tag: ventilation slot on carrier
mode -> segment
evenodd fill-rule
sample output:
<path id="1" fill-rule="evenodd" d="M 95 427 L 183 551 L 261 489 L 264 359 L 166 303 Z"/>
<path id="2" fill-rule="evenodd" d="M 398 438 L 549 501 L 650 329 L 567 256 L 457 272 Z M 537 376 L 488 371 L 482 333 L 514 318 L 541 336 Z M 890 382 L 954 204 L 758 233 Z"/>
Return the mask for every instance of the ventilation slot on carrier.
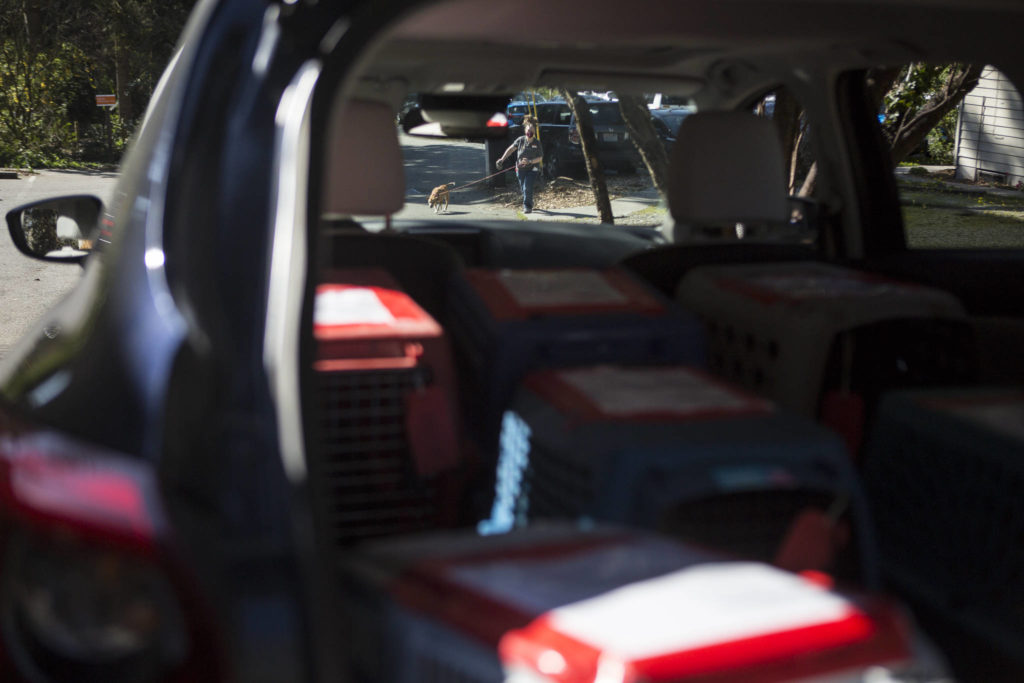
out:
<path id="1" fill-rule="evenodd" d="M 433 489 L 414 473 L 406 426 L 405 396 L 423 381 L 421 369 L 351 372 L 328 372 L 319 374 L 323 417 L 321 426 L 323 459 L 320 465 L 319 494 L 324 520 L 335 543 L 344 544 L 360 539 L 421 530 L 431 526 L 435 515 Z"/>

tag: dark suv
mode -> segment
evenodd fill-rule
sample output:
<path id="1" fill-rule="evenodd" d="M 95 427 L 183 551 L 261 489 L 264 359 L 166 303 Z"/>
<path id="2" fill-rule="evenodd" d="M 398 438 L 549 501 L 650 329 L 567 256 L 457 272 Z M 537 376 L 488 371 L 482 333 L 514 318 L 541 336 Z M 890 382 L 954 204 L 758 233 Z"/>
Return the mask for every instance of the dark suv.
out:
<path id="1" fill-rule="evenodd" d="M 540 139 L 544 147 L 544 176 L 549 179 L 568 174 L 581 174 L 584 168 L 584 159 L 575 119 L 567 103 L 563 99 L 536 103 L 536 115 L 538 119 Z M 639 154 L 631 141 L 617 101 L 587 100 L 594 128 L 599 158 L 604 168 L 620 172 L 634 173 L 641 160 Z M 521 115 L 509 129 L 509 142 L 523 133 Z M 510 111 L 513 106 L 527 104 L 517 102 L 510 105 Z"/>

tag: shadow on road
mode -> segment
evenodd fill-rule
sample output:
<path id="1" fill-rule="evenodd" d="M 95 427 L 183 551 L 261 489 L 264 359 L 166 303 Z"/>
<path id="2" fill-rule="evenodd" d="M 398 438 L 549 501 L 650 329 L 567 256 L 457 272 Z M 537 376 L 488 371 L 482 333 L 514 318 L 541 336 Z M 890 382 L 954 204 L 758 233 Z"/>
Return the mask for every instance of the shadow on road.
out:
<path id="1" fill-rule="evenodd" d="M 94 178 L 115 179 L 119 177 L 119 170 L 116 168 L 107 168 L 103 169 L 51 169 L 55 173 L 70 174 L 94 177 Z"/>
<path id="2" fill-rule="evenodd" d="M 485 168 L 486 158 L 482 145 L 439 143 L 403 147 L 403 154 L 407 184 L 406 197 L 427 197 L 434 187 L 447 183 L 455 183 L 456 187 L 455 192 L 489 193 L 488 183 L 479 181 L 495 171 L 489 171 Z M 475 184 L 463 190 L 470 182 Z"/>

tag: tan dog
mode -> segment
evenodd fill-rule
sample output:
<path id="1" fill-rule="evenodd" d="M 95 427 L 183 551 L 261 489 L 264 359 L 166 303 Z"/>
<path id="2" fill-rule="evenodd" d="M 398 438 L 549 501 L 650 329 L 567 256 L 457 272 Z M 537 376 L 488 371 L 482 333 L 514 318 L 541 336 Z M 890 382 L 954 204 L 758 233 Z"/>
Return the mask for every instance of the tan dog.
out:
<path id="1" fill-rule="evenodd" d="M 428 206 L 434 209 L 435 213 L 441 212 L 443 203 L 443 210 L 447 212 L 450 195 L 450 189 L 455 186 L 454 181 L 434 188 L 431 193 L 428 199 Z"/>

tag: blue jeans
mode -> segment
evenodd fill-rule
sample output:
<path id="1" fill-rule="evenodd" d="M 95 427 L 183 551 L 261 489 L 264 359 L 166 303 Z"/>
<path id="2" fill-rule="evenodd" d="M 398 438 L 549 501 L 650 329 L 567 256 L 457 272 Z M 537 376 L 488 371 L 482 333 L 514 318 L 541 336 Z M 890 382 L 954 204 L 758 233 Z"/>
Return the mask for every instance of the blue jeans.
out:
<path id="1" fill-rule="evenodd" d="M 522 171 L 518 170 L 516 171 L 523 197 L 523 209 L 526 211 L 532 211 L 533 207 L 533 199 L 534 185 L 539 172 L 533 169 Z"/>

